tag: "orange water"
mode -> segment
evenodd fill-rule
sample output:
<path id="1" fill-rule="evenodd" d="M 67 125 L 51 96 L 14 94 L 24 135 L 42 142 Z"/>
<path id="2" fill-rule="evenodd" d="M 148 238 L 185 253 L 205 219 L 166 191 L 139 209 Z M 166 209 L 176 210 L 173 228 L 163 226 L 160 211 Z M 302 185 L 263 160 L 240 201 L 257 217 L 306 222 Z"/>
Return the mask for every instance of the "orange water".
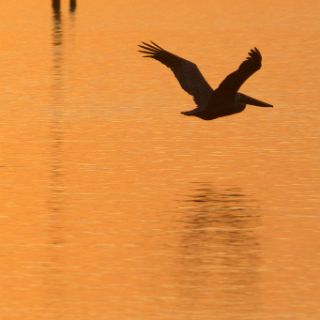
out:
<path id="1" fill-rule="evenodd" d="M 316 1 L 240 1 L 236 0 L 198 1 L 79 1 L 75 14 L 69 14 L 68 1 L 62 1 L 61 13 L 53 14 L 50 1 L 35 0 L 0 4 L 1 36 L 0 83 L 0 185 L 1 189 L 0 276 L 1 281 L 0 318 L 8 320 L 50 319 L 61 320 L 220 320 L 279 319 L 320 320 L 319 135 L 319 95 L 320 3 Z M 196 62 L 213 87 L 238 66 L 253 45 L 263 53 L 263 68 L 244 85 L 241 91 L 275 105 L 274 109 L 249 107 L 241 114 L 208 122 L 181 116 L 179 112 L 193 107 L 192 99 L 182 91 L 170 71 L 157 62 L 144 59 L 136 52 L 138 42 L 150 39 L 186 58 Z"/>

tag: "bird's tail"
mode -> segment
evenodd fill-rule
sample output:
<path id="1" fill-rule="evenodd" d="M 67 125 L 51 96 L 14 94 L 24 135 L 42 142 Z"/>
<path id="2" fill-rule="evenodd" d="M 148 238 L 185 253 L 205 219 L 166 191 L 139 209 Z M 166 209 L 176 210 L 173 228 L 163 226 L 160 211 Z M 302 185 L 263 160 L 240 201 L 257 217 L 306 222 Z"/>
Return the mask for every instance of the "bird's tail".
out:
<path id="1" fill-rule="evenodd" d="M 201 109 L 202 108 L 198 107 L 197 108 L 187 111 L 182 111 L 181 114 L 188 116 L 193 116 L 198 114 Z"/>
<path id="2" fill-rule="evenodd" d="M 183 111 L 180 113 L 187 116 L 191 116 L 194 115 L 194 112 L 190 111 Z"/>

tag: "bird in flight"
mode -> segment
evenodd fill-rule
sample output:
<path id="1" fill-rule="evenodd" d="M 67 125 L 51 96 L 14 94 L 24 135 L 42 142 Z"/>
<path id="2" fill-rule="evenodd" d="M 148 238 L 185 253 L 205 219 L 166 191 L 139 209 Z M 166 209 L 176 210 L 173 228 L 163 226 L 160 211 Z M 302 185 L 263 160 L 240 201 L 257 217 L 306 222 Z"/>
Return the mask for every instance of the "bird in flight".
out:
<path id="1" fill-rule="evenodd" d="M 196 104 L 196 108 L 192 110 L 180 112 L 187 116 L 195 116 L 205 120 L 211 120 L 220 117 L 230 115 L 241 112 L 246 108 L 246 105 L 252 105 L 262 107 L 273 107 L 273 105 L 253 98 L 238 91 L 244 82 L 261 67 L 262 55 L 256 47 L 248 53 L 248 57 L 240 65 L 238 69 L 227 76 L 220 84 L 217 88 L 213 90 L 201 73 L 196 64 L 169 52 L 155 43 L 151 41 L 151 43 L 141 42 L 139 52 L 143 53 L 145 57 L 156 59 L 172 70 L 175 76 L 184 90 L 192 96 Z"/>

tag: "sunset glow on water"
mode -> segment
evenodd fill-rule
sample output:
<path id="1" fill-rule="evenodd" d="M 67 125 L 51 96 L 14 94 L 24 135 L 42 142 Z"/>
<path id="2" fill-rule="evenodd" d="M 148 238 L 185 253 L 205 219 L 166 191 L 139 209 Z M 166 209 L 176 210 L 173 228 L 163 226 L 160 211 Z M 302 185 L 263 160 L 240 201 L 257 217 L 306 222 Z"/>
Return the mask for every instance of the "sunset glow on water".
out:
<path id="1" fill-rule="evenodd" d="M 320 319 L 320 267 L 319 244 L 320 239 L 319 162 L 320 114 L 319 97 L 320 1 L 187 1 L 97 1 L 79 0 L 70 7 L 69 1 L 61 0 L 61 8 L 54 10 L 50 1 L 34 0 L 0 3 L 1 36 L 0 83 L 0 184 L 1 190 L 0 275 L 1 283 L 0 318 L 7 320 L 229 320 Z M 154 60 L 142 58 L 137 46 L 140 42 L 153 40 L 168 50 L 196 63 L 212 87 L 216 88 L 226 75 L 235 70 L 253 47 L 258 47 L 263 56 L 262 68 L 243 85 L 241 92 L 273 104 L 274 108 L 247 107 L 243 113 L 210 121 L 182 116 L 179 112 L 192 109 L 195 103 L 181 88 L 169 69 Z"/>

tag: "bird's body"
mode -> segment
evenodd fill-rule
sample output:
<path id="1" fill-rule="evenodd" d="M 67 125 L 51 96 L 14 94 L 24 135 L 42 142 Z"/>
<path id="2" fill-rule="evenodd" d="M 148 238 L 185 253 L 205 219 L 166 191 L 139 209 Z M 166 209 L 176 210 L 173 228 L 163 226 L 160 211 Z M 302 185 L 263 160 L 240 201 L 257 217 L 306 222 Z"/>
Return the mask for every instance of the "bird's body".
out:
<path id="1" fill-rule="evenodd" d="M 220 117 L 234 114 L 243 111 L 247 104 L 264 107 L 272 107 L 272 105 L 258 100 L 243 94 L 238 91 L 242 84 L 255 72 L 261 68 L 261 63 L 262 57 L 259 51 L 255 48 L 249 52 L 249 56 L 239 67 L 236 71 L 227 76 L 215 90 L 213 90 L 202 75 L 197 66 L 193 63 L 177 56 L 163 49 L 155 43 L 149 44 L 144 42 L 140 45 L 140 52 L 145 53 L 146 57 L 150 57 L 159 61 L 171 69 L 175 75 L 183 89 L 192 95 L 197 106 L 192 110 L 181 113 L 188 116 L 195 116 L 205 120 L 211 120 Z"/>
<path id="2" fill-rule="evenodd" d="M 225 99 L 224 97 L 220 97 L 214 94 L 212 94 L 208 102 L 207 107 L 198 107 L 192 110 L 182 112 L 182 114 L 190 116 L 196 116 L 204 120 L 210 120 L 215 119 L 219 117 L 230 115 L 241 112 L 246 108 L 246 104 L 240 101 L 240 94 L 236 95 L 233 99 Z"/>

